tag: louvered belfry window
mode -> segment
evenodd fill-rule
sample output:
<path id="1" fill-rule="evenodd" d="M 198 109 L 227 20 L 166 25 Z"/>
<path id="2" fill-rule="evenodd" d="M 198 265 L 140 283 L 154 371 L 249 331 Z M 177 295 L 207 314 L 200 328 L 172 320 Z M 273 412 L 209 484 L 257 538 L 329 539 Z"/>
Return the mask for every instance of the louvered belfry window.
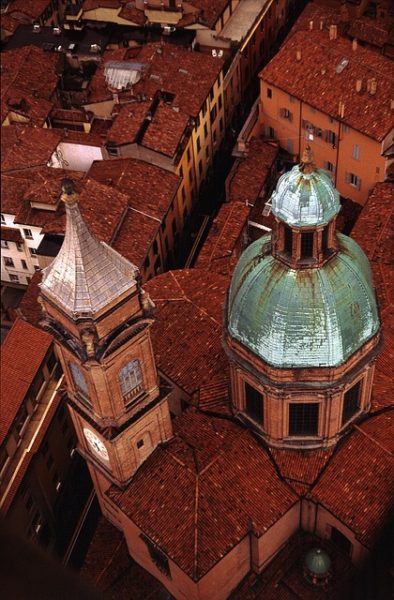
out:
<path id="1" fill-rule="evenodd" d="M 317 435 L 318 429 L 319 403 L 290 403 L 289 408 L 289 435 Z"/>
<path id="2" fill-rule="evenodd" d="M 79 367 L 74 363 L 69 363 L 70 370 L 71 372 L 75 387 L 77 388 L 77 390 L 83 398 L 83 399 L 88 400 L 90 395 L 88 387 L 87 382 L 83 373 Z"/>
<path id="3" fill-rule="evenodd" d="M 134 359 L 126 364 L 119 372 L 119 379 L 123 398 L 127 402 L 132 399 L 142 391 L 142 374 L 139 359 Z"/>

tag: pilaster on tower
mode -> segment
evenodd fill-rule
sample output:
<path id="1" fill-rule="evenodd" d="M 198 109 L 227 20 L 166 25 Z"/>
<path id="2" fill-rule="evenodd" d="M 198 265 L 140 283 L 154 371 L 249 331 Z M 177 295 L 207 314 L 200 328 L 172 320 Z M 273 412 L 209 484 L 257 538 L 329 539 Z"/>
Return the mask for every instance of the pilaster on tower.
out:
<path id="1" fill-rule="evenodd" d="M 44 269 L 41 287 L 41 302 L 44 313 L 42 324 L 54 335 L 67 386 L 67 398 L 79 440 L 79 449 L 90 465 L 98 491 L 103 492 L 112 482 L 124 488 L 140 465 L 155 448 L 172 437 L 172 425 L 167 401 L 168 389 L 161 385 L 156 368 L 150 336 L 154 306 L 148 295 L 141 287 L 138 268 L 103 242 L 98 241 L 91 233 L 80 212 L 77 195 L 71 180 L 63 180 L 62 197 L 66 211 L 66 234 L 61 250 L 50 266 Z"/>

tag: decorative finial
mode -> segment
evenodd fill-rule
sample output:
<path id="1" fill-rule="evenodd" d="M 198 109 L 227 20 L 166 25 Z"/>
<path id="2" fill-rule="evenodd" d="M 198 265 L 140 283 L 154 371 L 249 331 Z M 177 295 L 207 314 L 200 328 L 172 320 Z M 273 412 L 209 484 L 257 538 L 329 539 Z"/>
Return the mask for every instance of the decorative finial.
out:
<path id="1" fill-rule="evenodd" d="M 76 203 L 78 198 L 78 194 L 76 193 L 73 180 L 68 178 L 62 179 L 62 190 L 61 199 L 64 203 L 68 204 L 72 204 Z"/>
<path id="2" fill-rule="evenodd" d="M 308 145 L 304 148 L 304 150 L 299 167 L 301 172 L 306 173 L 311 173 L 316 170 L 316 167 L 313 161 L 313 154 L 311 148 L 308 143 Z"/>

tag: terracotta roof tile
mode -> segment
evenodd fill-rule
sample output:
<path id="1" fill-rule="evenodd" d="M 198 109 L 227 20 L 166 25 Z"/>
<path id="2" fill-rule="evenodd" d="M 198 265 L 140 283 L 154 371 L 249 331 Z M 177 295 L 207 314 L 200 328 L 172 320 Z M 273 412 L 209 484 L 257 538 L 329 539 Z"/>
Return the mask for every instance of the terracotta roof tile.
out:
<path id="1" fill-rule="evenodd" d="M 37 326 L 43 315 L 41 305 L 38 301 L 38 299 L 40 292 L 39 284 L 41 283 L 42 275 L 41 271 L 34 272 L 34 274 L 18 307 L 18 311 L 23 318 L 30 323 Z"/>
<path id="2" fill-rule="evenodd" d="M 20 230 L 16 228 L 4 227 L 2 225 L 1 230 L 1 240 L 13 242 L 22 242 L 23 240 Z"/>
<path id="3" fill-rule="evenodd" d="M 21 319 L 16 319 L 2 346 L 1 361 L 1 377 L 2 381 L 1 392 L 0 444 L 4 441 L 10 427 L 41 365 L 52 342 L 52 336 L 40 330 Z"/>
<path id="4" fill-rule="evenodd" d="M 175 154 L 184 134 L 189 122 L 189 116 L 180 111 L 176 112 L 171 107 L 167 106 L 163 103 L 160 103 L 156 110 L 140 143 L 142 145 L 172 158 Z"/>
<path id="5" fill-rule="evenodd" d="M 348 35 L 353 38 L 360 40 L 372 45 L 382 48 L 389 40 L 390 33 L 393 29 L 393 24 L 378 22 L 376 20 L 363 16 L 361 18 L 353 20 L 348 30 Z"/>
<path id="6" fill-rule="evenodd" d="M 149 216 L 162 221 L 170 206 L 173 201 L 181 180 L 178 176 L 153 165 L 131 158 L 115 159 L 108 161 L 94 161 L 88 173 L 89 177 L 105 184 L 113 186 L 129 196 L 129 206 L 135 210 L 139 210 Z M 149 187 L 146 186 L 149 181 Z"/>
<path id="7" fill-rule="evenodd" d="M 129 104 L 125 104 L 114 108 L 113 114 L 119 111 L 111 127 L 108 132 L 108 141 L 118 144 L 134 143 L 150 107 L 151 103 L 150 101 L 142 101 Z"/>
<path id="8" fill-rule="evenodd" d="M 8 14 L 1 14 L 0 17 L 0 22 L 2 31 L 5 31 L 10 33 L 10 34 L 14 33 L 21 23 L 21 21 L 12 16 Z"/>
<path id="9" fill-rule="evenodd" d="M 23 202 L 23 197 L 24 191 L 30 186 L 29 176 L 29 172 L 27 169 L 25 172 L 5 174 L 1 174 L 1 196 L 2 212 L 11 215 L 15 215 Z"/>
<path id="10" fill-rule="evenodd" d="M 197 405 L 200 411 L 217 414 L 231 415 L 230 400 L 230 379 L 228 370 L 227 370 L 216 375 L 207 383 L 202 385 L 199 390 L 197 400 Z"/>
<path id="11" fill-rule="evenodd" d="M 227 190 L 227 200 L 240 202 L 254 204 L 269 177 L 272 167 L 278 155 L 278 146 L 272 145 L 257 138 L 254 138 L 248 142 L 247 155 L 243 158 L 238 158 L 231 171 L 226 184 Z"/>
<path id="12" fill-rule="evenodd" d="M 354 531 L 357 538 L 371 549 L 392 508 L 392 491 L 394 484 L 394 461 L 392 441 L 394 437 L 394 412 L 392 411 L 373 416 L 349 436 L 334 455 L 321 477 L 311 491 L 310 497 L 323 505 Z"/>
<path id="13" fill-rule="evenodd" d="M 44 51 L 36 46 L 25 46 L 2 53 L 1 60 L 1 118 L 2 122 L 10 111 L 14 111 L 30 119 L 33 125 L 42 126 L 44 120 L 52 109 L 53 104 L 49 101 L 57 87 L 58 77 L 55 68 L 59 56 Z"/>
<path id="14" fill-rule="evenodd" d="M 56 148 L 62 139 L 63 133 L 56 130 L 39 128 L 22 127 L 14 125 L 6 127 L 2 127 L 1 144 L 1 156 L 2 154 L 1 167 L 3 172 L 7 172 L 15 170 L 38 166 L 45 166 L 48 162 Z"/>
<path id="15" fill-rule="evenodd" d="M 289 481 L 299 483 L 311 485 L 315 482 L 319 475 L 330 459 L 333 453 L 333 449 L 304 451 L 290 450 L 271 449 L 270 452 L 282 476 Z"/>
<path id="16" fill-rule="evenodd" d="M 192 0 L 191 2 L 192 6 L 196 8 L 200 11 L 200 15 L 199 15 L 201 22 L 211 28 L 213 27 L 229 3 L 229 0 L 217 0 L 213 2 L 210 0 Z"/>
<path id="17" fill-rule="evenodd" d="M 196 267 L 214 271 L 218 273 L 226 274 L 231 273 L 236 263 L 236 259 L 241 249 L 242 241 L 242 235 L 248 220 L 250 209 L 242 202 L 233 201 L 228 203 L 223 204 L 214 220 L 207 238 L 204 243 L 196 262 Z M 231 257 L 235 259 L 230 264 L 229 261 Z"/>
<path id="18" fill-rule="evenodd" d="M 251 518 L 256 533 L 262 533 L 275 523 L 297 500 L 296 494 L 277 477 L 274 467 L 266 452 L 247 431 L 228 420 L 219 419 L 188 411 L 175 421 L 175 438 L 164 447 L 157 449 L 140 468 L 126 490 L 122 492 L 112 486 L 109 495 L 151 539 L 168 554 L 171 559 L 197 581 L 221 558 L 226 554 L 247 534 Z M 179 456 L 179 444 L 183 445 L 185 454 L 189 456 L 189 460 L 183 461 Z M 182 519 L 178 518 L 180 505 L 182 509 Z"/>
<path id="19" fill-rule="evenodd" d="M 155 321 L 152 327 L 152 341 L 158 368 L 174 382 L 191 395 L 216 375 L 227 369 L 227 360 L 221 345 L 222 313 L 222 306 L 228 285 L 228 278 L 195 269 L 190 270 L 175 271 L 163 274 L 147 282 L 145 286 L 156 306 Z"/>
<path id="20" fill-rule="evenodd" d="M 129 2 L 122 6 L 119 16 L 124 19 L 129 20 L 139 25 L 145 25 L 147 20 L 143 10 L 136 8 L 135 3 Z"/>
<path id="21" fill-rule="evenodd" d="M 112 245 L 115 250 L 134 264 L 141 270 L 145 259 L 154 240 L 157 234 L 160 224 L 157 219 L 133 209 L 129 207 L 121 226 Z"/>
<path id="22" fill-rule="evenodd" d="M 261 78 L 334 118 L 338 118 L 338 103 L 340 99 L 346 105 L 343 120 L 345 124 L 378 141 L 382 141 L 394 125 L 394 117 L 390 108 L 393 84 L 392 64 L 391 60 L 365 47 L 359 46 L 355 52 L 350 41 L 340 37 L 330 41 L 327 31 L 313 30 L 306 35 L 302 30 L 290 37 L 260 74 Z M 377 77 L 377 90 L 375 95 L 370 94 L 365 90 L 367 80 Z M 336 67 L 345 57 L 349 62 L 340 73 L 336 73 Z M 363 79 L 364 91 L 357 93 L 356 82 Z M 302 60 L 296 61 L 296 50 L 301 50 Z"/>
<path id="23" fill-rule="evenodd" d="M 22 13 L 30 17 L 31 21 L 29 22 L 33 22 L 39 18 L 43 13 L 51 4 L 51 0 L 13 0 L 8 9 L 8 14 L 18 13 Z"/>

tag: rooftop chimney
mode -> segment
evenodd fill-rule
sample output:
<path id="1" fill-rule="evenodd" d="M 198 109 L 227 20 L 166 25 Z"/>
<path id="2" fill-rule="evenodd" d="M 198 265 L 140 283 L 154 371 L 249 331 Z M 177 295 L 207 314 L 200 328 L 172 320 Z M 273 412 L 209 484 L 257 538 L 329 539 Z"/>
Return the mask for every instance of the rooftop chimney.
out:
<path id="1" fill-rule="evenodd" d="M 341 119 L 344 117 L 345 111 L 345 106 L 344 102 L 340 101 L 339 100 L 338 110 L 338 114 Z"/>
<path id="2" fill-rule="evenodd" d="M 358 79 L 357 81 L 356 79 L 356 90 L 357 92 L 361 92 L 362 88 L 362 79 Z"/>
<path id="3" fill-rule="evenodd" d="M 313 30 L 314 26 L 314 21 L 312 20 L 310 20 L 309 25 L 309 29 L 312 30 Z"/>
<path id="4" fill-rule="evenodd" d="M 377 80 L 374 78 L 372 78 L 370 82 L 370 93 L 371 95 L 375 95 L 377 90 Z"/>
<path id="5" fill-rule="evenodd" d="M 296 59 L 297 61 L 301 61 L 302 56 L 301 51 L 301 49 L 297 49 L 296 54 Z"/>
<path id="6" fill-rule="evenodd" d="M 319 24 L 320 30 L 323 30 L 324 24 L 324 20 L 322 19 L 320 19 L 320 23 Z"/>
<path id="7" fill-rule="evenodd" d="M 333 24 L 331 24 L 329 30 L 329 38 L 330 40 L 334 40 L 337 39 L 337 25 Z"/>
<path id="8" fill-rule="evenodd" d="M 352 50 L 355 51 L 357 50 L 358 44 L 357 40 L 355 37 L 352 41 Z"/>

